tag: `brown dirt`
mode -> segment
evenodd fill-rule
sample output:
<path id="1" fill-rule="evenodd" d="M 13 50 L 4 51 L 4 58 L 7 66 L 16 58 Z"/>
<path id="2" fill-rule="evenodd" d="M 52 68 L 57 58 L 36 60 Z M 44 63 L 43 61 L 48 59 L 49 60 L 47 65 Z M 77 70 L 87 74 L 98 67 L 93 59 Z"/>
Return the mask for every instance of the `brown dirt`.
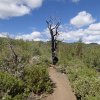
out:
<path id="1" fill-rule="evenodd" d="M 49 68 L 49 73 L 51 80 L 55 83 L 56 87 L 54 90 L 54 93 L 50 95 L 46 98 L 43 100 L 76 100 L 76 98 L 73 92 L 72 91 L 68 78 L 67 79 L 66 75 L 56 71 L 57 70 L 52 67 Z"/>

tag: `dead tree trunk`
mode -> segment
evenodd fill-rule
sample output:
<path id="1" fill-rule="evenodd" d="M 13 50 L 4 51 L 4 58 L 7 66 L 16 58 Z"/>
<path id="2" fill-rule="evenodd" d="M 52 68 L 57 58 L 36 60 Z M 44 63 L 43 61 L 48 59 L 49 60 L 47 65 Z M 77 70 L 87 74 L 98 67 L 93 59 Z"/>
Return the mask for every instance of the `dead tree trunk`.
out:
<path id="1" fill-rule="evenodd" d="M 9 46 L 13 54 L 13 58 L 12 56 L 14 64 L 17 65 L 18 61 L 18 57 L 13 48 L 11 44 L 9 44 Z"/>
<path id="2" fill-rule="evenodd" d="M 18 64 L 18 56 L 15 52 L 13 46 L 9 37 L 8 38 L 8 44 L 11 51 L 13 63 L 16 65 Z"/>
<path id="3" fill-rule="evenodd" d="M 57 22 L 55 25 L 51 23 L 53 23 L 53 20 L 48 20 L 50 21 L 46 21 L 46 22 L 48 26 L 49 32 L 50 30 L 51 40 L 51 44 L 52 58 L 52 64 L 55 65 L 56 65 L 57 61 L 58 63 L 57 50 L 57 36 L 59 35 L 58 31 L 59 25 L 60 27 L 60 22 Z"/>

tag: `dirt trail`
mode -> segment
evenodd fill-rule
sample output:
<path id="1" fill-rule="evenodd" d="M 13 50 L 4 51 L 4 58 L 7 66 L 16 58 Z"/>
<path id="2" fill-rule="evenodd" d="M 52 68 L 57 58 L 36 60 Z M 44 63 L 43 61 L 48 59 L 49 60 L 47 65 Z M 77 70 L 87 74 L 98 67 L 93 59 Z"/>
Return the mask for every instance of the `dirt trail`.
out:
<path id="1" fill-rule="evenodd" d="M 56 71 L 57 70 L 52 67 L 49 68 L 49 73 L 50 77 L 52 80 L 56 85 L 56 87 L 53 94 L 49 95 L 45 100 L 76 100 L 76 98 L 73 92 L 72 91 L 69 81 L 66 76 L 65 74 L 60 73 Z"/>

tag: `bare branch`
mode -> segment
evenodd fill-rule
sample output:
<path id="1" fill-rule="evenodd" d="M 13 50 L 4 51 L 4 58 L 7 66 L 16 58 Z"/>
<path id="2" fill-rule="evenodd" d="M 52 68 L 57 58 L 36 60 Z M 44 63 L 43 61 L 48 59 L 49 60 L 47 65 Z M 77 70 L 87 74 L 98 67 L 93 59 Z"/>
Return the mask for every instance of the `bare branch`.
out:
<path id="1" fill-rule="evenodd" d="M 13 46 L 11 42 L 11 40 L 8 36 L 8 45 L 10 49 L 13 56 L 12 57 L 14 64 L 17 65 L 18 61 L 18 57 L 14 50 Z"/>
<path id="2" fill-rule="evenodd" d="M 57 51 L 57 43 L 58 45 L 57 40 L 57 36 L 59 35 L 58 31 L 59 25 L 60 27 L 60 22 L 54 23 L 54 19 L 51 18 L 48 22 L 47 20 L 46 22 L 48 26 L 49 32 L 50 30 L 51 38 L 51 43 L 52 47 L 51 45 L 52 49 L 51 47 L 52 53 L 52 62 L 54 65 L 58 62 Z"/>

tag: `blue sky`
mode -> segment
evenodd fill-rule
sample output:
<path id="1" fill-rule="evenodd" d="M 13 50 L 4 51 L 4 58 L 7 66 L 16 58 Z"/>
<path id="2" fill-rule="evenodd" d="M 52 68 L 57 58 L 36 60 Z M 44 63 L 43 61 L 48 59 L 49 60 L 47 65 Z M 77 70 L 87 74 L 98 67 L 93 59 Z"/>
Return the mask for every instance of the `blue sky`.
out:
<path id="1" fill-rule="evenodd" d="M 83 38 L 83 42 L 88 43 L 94 42 L 100 44 L 100 8 L 99 3 L 100 5 L 100 0 L 0 0 L 0 37 L 6 36 L 5 35 L 5 34 L 9 34 L 11 36 L 16 39 L 33 40 L 46 40 L 50 38 L 47 28 L 46 22 L 45 22 L 50 16 L 54 16 L 60 19 L 61 19 L 61 28 L 62 28 L 60 32 L 61 34 L 60 39 L 64 39 L 64 41 L 69 42 L 74 42 L 78 40 L 79 38 Z"/>

